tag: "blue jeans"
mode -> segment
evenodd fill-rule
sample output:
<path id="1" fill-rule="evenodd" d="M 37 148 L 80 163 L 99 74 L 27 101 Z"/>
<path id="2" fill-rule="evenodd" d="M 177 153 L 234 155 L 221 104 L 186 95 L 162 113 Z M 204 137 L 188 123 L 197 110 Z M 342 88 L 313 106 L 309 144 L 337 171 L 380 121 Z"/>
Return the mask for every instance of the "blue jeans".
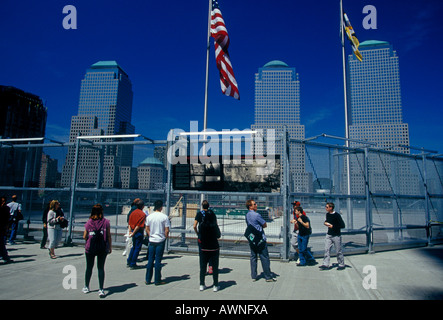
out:
<path id="1" fill-rule="evenodd" d="M 149 243 L 148 252 L 148 262 L 146 268 L 146 274 L 145 279 L 146 283 L 151 283 L 153 272 L 155 266 L 155 275 L 154 280 L 155 284 L 159 284 L 161 281 L 161 270 L 162 266 L 161 261 L 163 256 L 166 240 L 158 243 L 152 242 Z M 155 260 L 155 265 L 154 263 Z"/>
<path id="2" fill-rule="evenodd" d="M 252 280 L 257 278 L 257 265 L 258 255 L 260 258 L 261 264 L 263 269 L 264 275 L 267 280 L 272 278 L 270 267 L 270 262 L 269 255 L 267 247 L 267 243 L 265 247 L 260 253 L 255 253 L 255 252 L 251 250 L 250 255 L 251 276 Z"/>
<path id="3" fill-rule="evenodd" d="M 307 249 L 308 244 L 310 235 L 302 236 L 299 233 L 298 237 L 299 257 L 300 261 L 300 265 L 306 265 L 307 261 L 311 261 L 315 260 L 311 253 Z"/>
<path id="4" fill-rule="evenodd" d="M 12 220 L 10 221 L 11 231 L 9 241 L 11 244 L 15 243 L 18 227 L 19 222 L 14 220 Z"/>
<path id="5" fill-rule="evenodd" d="M 136 267 L 136 263 L 140 252 L 142 247 L 144 234 L 142 233 L 144 232 L 138 232 L 132 236 L 133 240 L 133 245 L 131 249 L 127 259 L 127 263 L 129 267 Z"/>

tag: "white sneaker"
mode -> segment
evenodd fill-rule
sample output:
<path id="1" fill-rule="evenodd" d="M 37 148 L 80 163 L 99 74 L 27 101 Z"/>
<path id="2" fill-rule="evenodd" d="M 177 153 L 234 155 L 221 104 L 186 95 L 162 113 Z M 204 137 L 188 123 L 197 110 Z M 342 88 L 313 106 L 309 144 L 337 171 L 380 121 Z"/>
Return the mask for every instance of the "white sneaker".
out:
<path id="1" fill-rule="evenodd" d="M 105 294 L 104 290 L 101 289 L 98 291 L 99 297 L 104 297 L 105 295 Z"/>
<path id="2" fill-rule="evenodd" d="M 205 290 L 205 286 L 204 285 L 200 285 L 199 289 L 200 291 L 204 291 Z"/>
<path id="3" fill-rule="evenodd" d="M 87 287 L 83 287 L 82 292 L 86 294 L 89 293 L 89 288 Z"/>
<path id="4" fill-rule="evenodd" d="M 220 287 L 218 286 L 214 286 L 213 288 L 213 292 L 216 292 L 220 290 Z"/>

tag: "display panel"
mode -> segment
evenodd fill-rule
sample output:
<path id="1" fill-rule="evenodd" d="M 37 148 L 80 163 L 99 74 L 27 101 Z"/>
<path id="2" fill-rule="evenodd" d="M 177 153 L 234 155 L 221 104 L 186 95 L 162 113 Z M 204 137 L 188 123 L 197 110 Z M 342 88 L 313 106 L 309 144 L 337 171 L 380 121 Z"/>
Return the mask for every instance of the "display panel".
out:
<path id="1" fill-rule="evenodd" d="M 172 165 L 173 182 L 173 190 L 180 190 L 217 191 L 240 192 L 280 192 L 281 172 L 280 158 L 278 154 L 273 156 L 259 157 L 246 157 L 244 156 L 226 159 L 220 155 L 218 163 L 203 164 L 197 157 L 187 157 L 187 163 L 181 163 Z"/>

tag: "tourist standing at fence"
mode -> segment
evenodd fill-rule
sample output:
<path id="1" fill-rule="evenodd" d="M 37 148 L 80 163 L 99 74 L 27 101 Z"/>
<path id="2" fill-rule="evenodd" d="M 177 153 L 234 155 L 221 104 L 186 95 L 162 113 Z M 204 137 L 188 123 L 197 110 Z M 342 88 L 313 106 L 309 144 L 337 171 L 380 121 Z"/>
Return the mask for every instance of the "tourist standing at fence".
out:
<path id="1" fill-rule="evenodd" d="M 205 199 L 202 203 L 203 210 L 197 214 L 196 221 L 199 221 L 198 231 L 194 222 L 194 229 L 198 235 L 199 251 L 200 273 L 200 291 L 205 290 L 205 282 L 206 268 L 208 263 L 212 270 L 213 282 L 213 291 L 216 292 L 220 289 L 218 284 L 219 268 L 219 244 L 218 240 L 221 236 L 221 234 L 217 221 L 215 213 L 209 209 L 209 202 Z"/>
<path id="2" fill-rule="evenodd" d="M 136 208 L 131 214 L 129 218 L 129 223 L 130 231 L 129 236 L 132 240 L 133 244 L 127 259 L 127 266 L 133 269 L 137 269 L 138 267 L 136 263 L 143 244 L 144 230 L 145 226 L 146 214 L 141 210 L 144 208 L 144 204 L 143 200 L 136 200 Z"/>
<path id="3" fill-rule="evenodd" d="M 196 215 L 195 218 L 193 226 L 194 230 L 197 235 L 197 240 L 199 251 L 199 255 L 201 251 L 201 246 L 200 231 L 199 233 L 200 226 L 205 217 L 206 213 L 209 209 L 209 202 L 205 199 L 202 203 L 202 210 L 199 210 Z M 213 268 L 212 263 L 213 262 L 209 261 L 208 268 L 208 274 L 213 274 Z M 207 202 L 207 207 L 205 210 L 206 204 Z"/>
<path id="4" fill-rule="evenodd" d="M 85 277 L 85 285 L 81 292 L 86 293 L 90 293 L 89 286 L 94 265 L 95 257 L 97 257 L 97 265 L 99 284 L 99 291 L 98 291 L 100 298 L 105 296 L 104 288 L 105 270 L 104 268 L 107 255 L 112 252 L 112 241 L 110 229 L 110 221 L 104 218 L 103 208 L 100 204 L 96 204 L 92 208 L 89 220 L 86 222 L 83 237 L 86 241 L 85 246 L 86 266 Z"/>
<path id="5" fill-rule="evenodd" d="M 266 222 L 257 211 L 257 203 L 253 200 L 249 200 L 245 203 L 248 210 L 249 210 L 246 215 L 246 224 L 251 226 L 259 231 L 265 243 L 262 249 L 256 251 L 251 248 L 250 255 L 251 278 L 255 281 L 257 280 L 257 265 L 258 257 L 260 257 L 261 264 L 263 269 L 264 276 L 267 282 L 272 282 L 277 280 L 272 276 L 270 268 L 270 260 L 266 241 L 266 237 L 263 229 L 267 227 Z"/>
<path id="6" fill-rule="evenodd" d="M 306 266 L 307 264 L 311 265 L 315 264 L 315 260 L 308 248 L 309 239 L 312 232 L 312 229 L 310 220 L 303 211 L 302 207 L 299 206 L 295 208 L 296 218 L 295 224 L 297 222 L 299 232 L 298 237 L 299 259 L 301 261 L 297 263 L 297 266 Z"/>
<path id="7" fill-rule="evenodd" d="M 7 263 L 13 262 L 10 258 L 7 251 L 6 246 L 6 242 L 7 230 L 9 225 L 10 213 L 10 208 L 7 206 L 6 201 L 7 203 L 7 198 L 5 197 L 1 197 L 0 212 L 0 254 L 3 260 Z"/>
<path id="8" fill-rule="evenodd" d="M 50 242 L 49 245 L 49 254 L 52 259 L 56 259 L 55 253 L 55 249 L 58 244 L 61 240 L 62 236 L 62 229 L 60 224 L 64 219 L 64 215 L 59 215 L 56 213 L 61 211 L 59 209 L 61 204 L 56 200 L 52 200 L 50 203 L 47 220 L 48 226 L 48 237 Z"/>
<path id="9" fill-rule="evenodd" d="M 8 203 L 7 205 L 10 209 L 10 225 L 11 231 L 9 240 L 9 244 L 13 245 L 15 242 L 16 237 L 18 229 L 18 225 L 20 220 L 23 219 L 22 211 L 22 207 L 20 203 L 17 202 L 17 196 L 13 194 L 12 198 L 12 202 Z"/>
<path id="10" fill-rule="evenodd" d="M 40 246 L 41 249 L 46 249 L 46 244 L 48 237 L 47 219 L 49 210 L 49 204 L 50 206 L 49 202 L 43 211 L 42 220 L 43 225 L 42 230 L 43 234 Z"/>
<path id="11" fill-rule="evenodd" d="M 325 240 L 325 252 L 323 262 L 319 268 L 323 270 L 330 269 L 330 250 L 334 244 L 337 255 L 338 266 L 337 270 L 342 270 L 345 268 L 344 257 L 342 250 L 342 244 L 341 229 L 345 228 L 345 224 L 340 214 L 334 210 L 334 203 L 330 202 L 326 204 L 326 218 L 324 224 L 328 229 L 327 234 Z"/>
<path id="12" fill-rule="evenodd" d="M 155 268 L 154 279 L 155 285 L 160 285 L 165 283 L 161 279 L 162 259 L 165 247 L 166 241 L 169 235 L 170 222 L 168 217 L 162 212 L 163 207 L 163 203 L 160 199 L 154 202 L 154 212 L 148 215 L 146 222 L 146 232 L 149 237 L 148 260 L 146 270 L 145 283 L 150 284 L 152 279 L 154 267 Z"/>
<path id="13" fill-rule="evenodd" d="M 125 241 L 126 243 L 125 249 L 122 254 L 124 256 L 129 252 L 133 244 L 132 242 L 132 238 L 128 236 L 131 232 L 132 231 L 129 225 L 129 219 L 132 212 L 136 209 L 137 209 L 136 203 L 141 199 L 137 198 L 132 201 L 131 206 L 127 215 L 127 231 L 125 235 L 126 239 Z"/>
<path id="14" fill-rule="evenodd" d="M 294 224 L 294 227 L 291 236 L 291 244 L 293 248 L 296 252 L 298 257 L 296 263 L 300 263 L 299 254 L 298 239 L 299 229 L 296 215 L 295 208 L 301 206 L 300 201 L 296 201 L 292 203 L 293 207 L 292 212 L 293 218 L 290 222 Z M 306 214 L 303 210 L 303 215 L 307 216 L 306 215 Z"/>

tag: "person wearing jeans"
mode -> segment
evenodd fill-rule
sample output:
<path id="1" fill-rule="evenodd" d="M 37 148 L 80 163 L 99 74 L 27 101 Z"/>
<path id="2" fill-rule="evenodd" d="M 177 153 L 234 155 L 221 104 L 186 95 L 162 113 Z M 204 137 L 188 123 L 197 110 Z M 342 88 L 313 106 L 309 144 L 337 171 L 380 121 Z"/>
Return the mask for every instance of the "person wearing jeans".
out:
<path id="1" fill-rule="evenodd" d="M 155 269 L 154 277 L 154 281 L 155 285 L 163 284 L 161 280 L 162 261 L 166 240 L 157 243 L 149 241 L 148 262 L 146 267 L 147 271 L 145 280 L 147 284 L 151 283 L 154 269 Z"/>
<path id="2" fill-rule="evenodd" d="M 135 204 L 137 208 L 131 214 L 129 218 L 129 227 L 131 231 L 128 236 L 132 238 L 133 245 L 128 256 L 127 261 L 127 265 L 132 269 L 137 269 L 137 265 L 136 263 L 143 244 L 144 232 L 145 225 L 146 215 L 142 210 L 144 206 L 144 202 L 139 199 Z"/>
<path id="3" fill-rule="evenodd" d="M 272 276 L 270 268 L 270 260 L 266 242 L 264 249 L 259 252 L 255 252 L 251 249 L 250 257 L 251 277 L 253 281 L 257 281 L 257 261 L 259 255 L 262 266 L 264 275 L 267 282 L 273 282 L 277 280 Z M 249 200 L 246 202 L 246 206 L 249 211 L 246 215 L 246 221 L 247 225 L 251 225 L 255 228 L 262 233 L 263 240 L 266 241 L 266 237 L 263 229 L 267 227 L 265 220 L 257 212 L 257 203 L 253 200 Z"/>
<path id="4" fill-rule="evenodd" d="M 169 235 L 170 222 L 168 217 L 162 212 L 163 203 L 160 199 L 154 202 L 154 212 L 149 215 L 146 220 L 146 232 L 149 237 L 148 258 L 146 269 L 145 283 L 150 285 L 153 274 L 153 270 L 155 267 L 154 283 L 157 285 L 165 284 L 165 282 L 161 280 L 162 259 L 166 241 Z"/>
<path id="5" fill-rule="evenodd" d="M 299 256 L 300 262 L 296 266 L 304 266 L 308 263 L 311 264 L 315 264 L 315 260 L 311 253 L 308 250 L 308 244 L 311 232 L 312 232 L 310 219 L 305 215 L 303 215 L 303 210 L 300 206 L 295 208 L 296 218 L 295 223 L 299 224 L 298 225 L 299 231 L 298 240 Z"/>

